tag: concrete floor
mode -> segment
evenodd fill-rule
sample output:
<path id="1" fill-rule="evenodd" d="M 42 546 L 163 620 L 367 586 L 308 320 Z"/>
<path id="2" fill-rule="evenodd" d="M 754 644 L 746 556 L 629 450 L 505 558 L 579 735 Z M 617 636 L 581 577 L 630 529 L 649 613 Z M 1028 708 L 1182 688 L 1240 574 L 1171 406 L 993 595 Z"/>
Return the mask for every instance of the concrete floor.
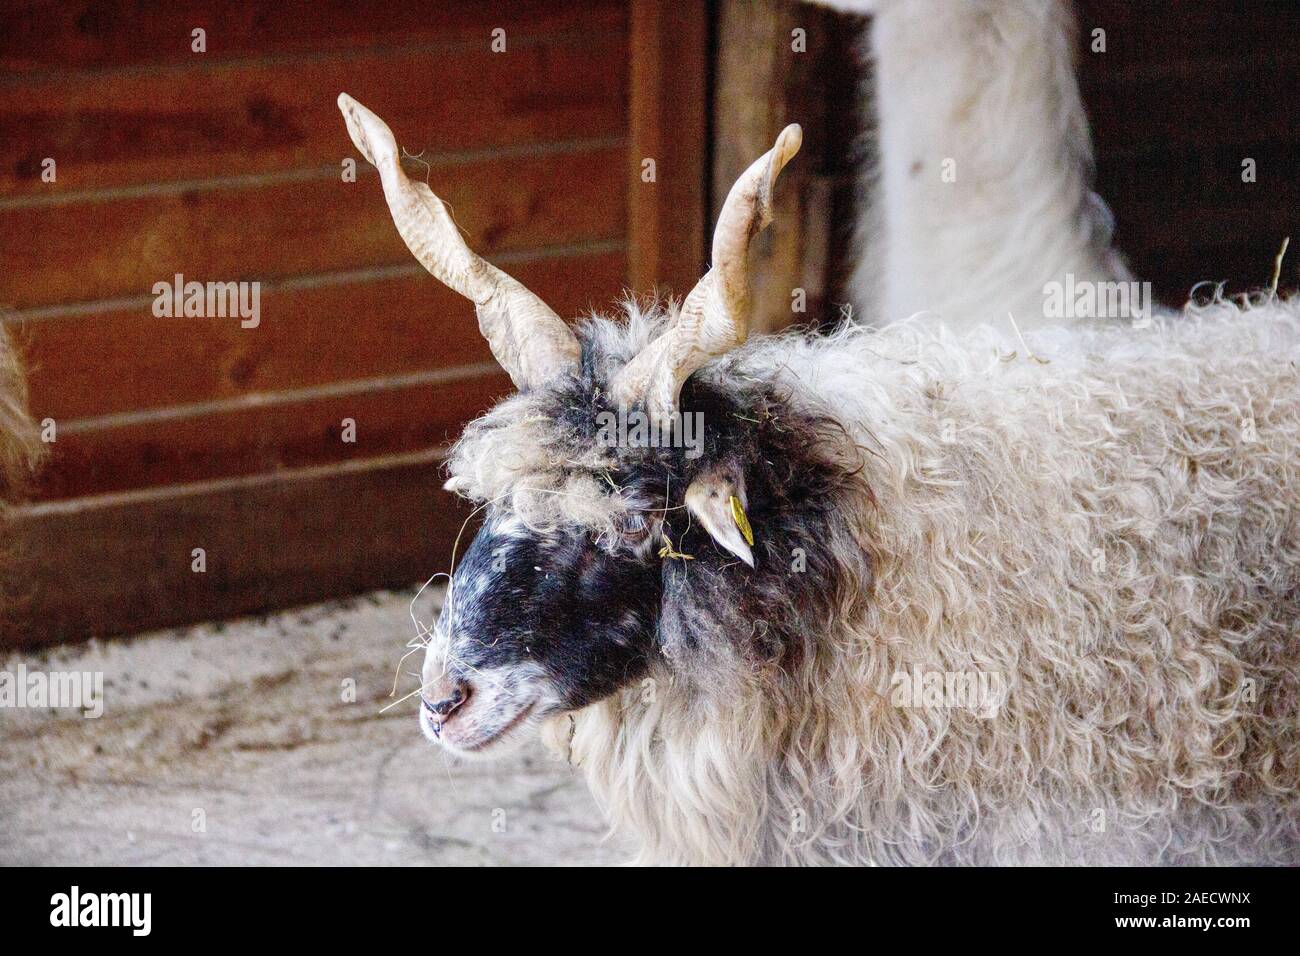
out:
<path id="1" fill-rule="evenodd" d="M 456 764 L 421 738 L 413 698 L 386 710 L 399 660 L 416 631 L 409 614 L 412 595 L 382 592 L 259 618 L 180 629 L 50 652 L 9 657 L 0 669 L 103 671 L 104 714 L 87 720 L 74 711 L 0 708 L 0 864 L 348 864 L 427 865 L 576 864 L 621 862 L 632 856 L 626 845 L 604 840 L 605 826 L 579 775 L 536 745 L 497 761 Z M 400 667 L 398 698 L 418 686 L 419 653 Z M 355 680 L 355 702 L 344 701 L 347 680 Z M 420 615 L 427 622 L 438 599 L 436 593 Z"/>

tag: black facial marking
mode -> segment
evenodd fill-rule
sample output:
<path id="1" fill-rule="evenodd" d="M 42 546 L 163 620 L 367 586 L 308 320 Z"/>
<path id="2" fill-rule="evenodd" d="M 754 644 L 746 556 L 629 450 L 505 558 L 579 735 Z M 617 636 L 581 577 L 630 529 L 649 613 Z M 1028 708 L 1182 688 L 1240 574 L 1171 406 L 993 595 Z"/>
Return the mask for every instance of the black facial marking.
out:
<path id="1" fill-rule="evenodd" d="M 660 598 L 660 577 L 656 561 L 639 560 L 629 554 L 613 555 L 595 545 L 581 529 L 548 536 L 501 533 L 502 516 L 489 518 L 466 553 L 455 575 L 464 588 L 452 601 L 457 666 L 468 671 L 505 667 L 531 662 L 542 666 L 567 709 L 586 706 L 645 674 L 655 653 L 654 629 Z"/>

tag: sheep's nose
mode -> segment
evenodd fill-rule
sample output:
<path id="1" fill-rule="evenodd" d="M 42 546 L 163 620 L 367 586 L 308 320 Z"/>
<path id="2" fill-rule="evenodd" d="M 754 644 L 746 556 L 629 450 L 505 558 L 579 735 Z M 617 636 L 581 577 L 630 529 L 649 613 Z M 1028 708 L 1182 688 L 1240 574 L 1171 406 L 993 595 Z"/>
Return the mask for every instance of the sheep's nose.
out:
<path id="1" fill-rule="evenodd" d="M 422 695 L 424 705 L 437 719 L 444 720 L 469 698 L 469 688 L 467 684 L 445 676 L 433 682 L 427 687 Z"/>

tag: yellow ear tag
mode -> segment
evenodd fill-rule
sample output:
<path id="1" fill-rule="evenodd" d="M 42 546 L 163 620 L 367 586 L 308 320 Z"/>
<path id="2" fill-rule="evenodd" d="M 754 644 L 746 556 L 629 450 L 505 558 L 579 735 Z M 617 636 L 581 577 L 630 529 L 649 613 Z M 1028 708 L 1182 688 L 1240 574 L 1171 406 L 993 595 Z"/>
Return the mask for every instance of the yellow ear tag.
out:
<path id="1" fill-rule="evenodd" d="M 731 512 L 734 521 L 748 545 L 753 546 L 754 542 L 753 533 L 741 502 L 734 494 L 730 499 Z"/>

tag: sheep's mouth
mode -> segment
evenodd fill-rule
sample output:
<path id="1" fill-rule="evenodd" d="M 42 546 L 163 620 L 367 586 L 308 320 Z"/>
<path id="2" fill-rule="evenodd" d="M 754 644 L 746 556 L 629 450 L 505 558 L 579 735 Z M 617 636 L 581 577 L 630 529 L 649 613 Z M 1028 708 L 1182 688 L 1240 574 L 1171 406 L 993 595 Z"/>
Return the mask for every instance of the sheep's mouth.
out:
<path id="1" fill-rule="evenodd" d="M 475 714 L 465 714 L 463 708 L 454 712 L 439 725 L 428 708 L 422 705 L 420 719 L 421 725 L 428 736 L 456 754 L 480 754 L 502 741 L 524 724 L 536 711 L 539 700 L 534 698 L 521 706 L 503 720 L 492 722 L 494 726 L 483 729 L 484 720 Z M 487 716 L 493 716 L 493 711 L 489 708 Z"/>

